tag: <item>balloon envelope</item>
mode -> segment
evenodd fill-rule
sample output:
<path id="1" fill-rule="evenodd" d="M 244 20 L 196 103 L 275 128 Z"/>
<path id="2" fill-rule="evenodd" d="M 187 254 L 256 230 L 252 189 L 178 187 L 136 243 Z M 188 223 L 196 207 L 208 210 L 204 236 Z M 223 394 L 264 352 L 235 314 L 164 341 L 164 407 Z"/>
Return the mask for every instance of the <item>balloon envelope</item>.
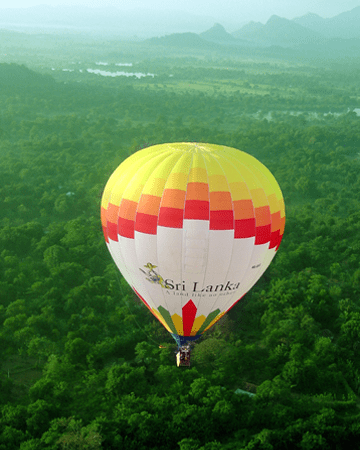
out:
<path id="1" fill-rule="evenodd" d="M 259 279 L 270 263 L 279 247 L 284 230 L 285 216 L 283 196 L 275 179 L 268 169 L 252 156 L 236 149 L 218 145 L 195 143 L 172 143 L 152 146 L 139 151 L 127 158 L 113 173 L 107 183 L 102 198 L 101 214 L 103 230 L 107 246 L 122 275 L 153 314 L 173 336 L 179 345 L 198 338 L 225 314 Z"/>

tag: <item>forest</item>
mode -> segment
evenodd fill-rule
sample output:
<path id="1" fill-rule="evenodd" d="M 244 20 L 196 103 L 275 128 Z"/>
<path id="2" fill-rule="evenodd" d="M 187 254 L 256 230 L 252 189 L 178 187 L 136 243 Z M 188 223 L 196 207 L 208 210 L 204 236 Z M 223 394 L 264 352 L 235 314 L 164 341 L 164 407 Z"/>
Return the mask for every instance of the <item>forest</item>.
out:
<path id="1" fill-rule="evenodd" d="M 252 58 L 210 53 L 170 54 L 133 44 L 105 48 L 100 44 L 86 47 L 79 61 L 80 44 L 73 56 L 68 45 L 58 57 L 46 49 L 35 58 L 15 46 L 0 65 L 0 450 L 124 449 L 128 450 L 347 449 L 360 446 L 360 208 L 360 95 L 358 65 L 309 64 L 273 58 Z M 273 173 L 283 192 L 286 211 L 285 235 L 276 257 L 261 279 L 241 301 L 197 342 L 192 353 L 191 368 L 175 366 L 176 343 L 131 290 L 118 271 L 106 247 L 100 221 L 100 201 L 105 184 L 116 167 L 131 154 L 153 144 L 188 141 L 221 144 L 242 150 L 258 158 Z M 97 74 L 88 70 L 125 71 L 129 76 Z"/>

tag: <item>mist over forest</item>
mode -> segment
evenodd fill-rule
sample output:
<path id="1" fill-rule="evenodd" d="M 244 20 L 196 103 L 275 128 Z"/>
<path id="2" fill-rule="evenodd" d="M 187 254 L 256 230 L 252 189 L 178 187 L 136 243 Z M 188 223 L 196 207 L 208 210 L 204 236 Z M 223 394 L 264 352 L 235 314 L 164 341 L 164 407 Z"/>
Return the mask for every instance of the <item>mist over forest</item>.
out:
<path id="1" fill-rule="evenodd" d="M 217 19 L 186 16 L 149 18 L 144 27 L 145 16 L 123 17 L 113 10 L 37 7 L 18 12 L 1 10 L 0 31 L 0 450 L 127 449 L 141 450 L 344 449 L 360 447 L 360 210 L 360 6 L 327 20 L 313 13 L 290 20 L 273 15 L 266 23 L 219 23 Z M 176 342 L 141 302 L 119 272 L 106 247 L 100 221 L 100 203 L 105 184 L 118 165 L 135 152 L 151 145 L 174 142 L 193 142 L 223 145 L 245 151 L 263 163 L 276 178 L 284 197 L 286 216 L 285 234 L 274 260 L 255 286 L 193 345 L 190 367 L 176 367 Z"/>

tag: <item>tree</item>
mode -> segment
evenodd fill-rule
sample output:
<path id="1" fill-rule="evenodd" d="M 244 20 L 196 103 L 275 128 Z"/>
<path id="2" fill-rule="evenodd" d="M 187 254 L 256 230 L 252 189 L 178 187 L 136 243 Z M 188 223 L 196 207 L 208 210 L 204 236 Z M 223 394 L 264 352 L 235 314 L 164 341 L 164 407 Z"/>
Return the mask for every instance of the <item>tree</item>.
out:
<path id="1" fill-rule="evenodd" d="M 65 345 L 65 351 L 68 358 L 71 364 L 79 364 L 86 365 L 86 358 L 89 352 L 90 348 L 89 343 L 78 337 L 72 340 L 67 341 Z"/>
<path id="2" fill-rule="evenodd" d="M 28 355 L 37 359 L 38 363 L 41 361 L 45 361 L 50 354 L 54 353 L 56 347 L 54 343 L 45 337 L 34 336 L 27 345 L 27 351 Z"/>
<path id="3" fill-rule="evenodd" d="M 315 448 L 329 448 L 326 439 L 320 434 L 316 434 L 309 431 L 305 431 L 307 432 L 304 434 L 300 443 L 300 448 L 304 450 L 311 450 Z"/>
<path id="4" fill-rule="evenodd" d="M 154 344 L 150 344 L 144 341 L 142 342 L 137 343 L 135 349 L 136 359 L 135 359 L 137 363 L 145 363 L 146 365 L 153 364 L 157 361 L 158 361 L 159 357 L 160 349 L 154 346 Z"/>
<path id="5" fill-rule="evenodd" d="M 62 263 L 63 263 L 67 260 L 67 256 L 66 249 L 62 246 L 57 245 L 53 245 L 49 247 L 44 251 L 44 261 L 47 267 L 50 269 L 57 267 Z"/>
<path id="6" fill-rule="evenodd" d="M 288 383 L 280 376 L 276 376 L 273 380 L 266 380 L 257 388 L 256 397 L 261 400 L 274 401 L 278 401 L 287 400 L 290 394 L 290 387 Z"/>
<path id="7" fill-rule="evenodd" d="M 48 429 L 50 421 L 54 418 L 55 408 L 52 404 L 44 400 L 39 399 L 32 403 L 27 407 L 27 417 L 26 421 L 27 429 L 31 436 L 38 438 Z"/>
<path id="8" fill-rule="evenodd" d="M 45 446 L 44 448 L 83 450 L 98 450 L 102 448 L 103 437 L 101 436 L 98 424 L 94 422 L 84 426 L 81 419 L 77 419 L 74 417 L 63 418 L 63 417 L 52 420 L 50 427 L 42 436 L 40 440 L 41 444 Z"/>
<path id="9" fill-rule="evenodd" d="M 190 387 L 190 391 L 189 392 L 192 397 L 199 402 L 201 402 L 206 395 L 207 390 L 208 390 L 211 385 L 211 384 L 209 380 L 205 378 L 199 378 L 195 380 L 194 380 Z"/>
<path id="10" fill-rule="evenodd" d="M 18 449 L 20 446 L 21 442 L 25 440 L 25 433 L 24 433 L 20 430 L 7 426 L 5 426 L 1 433 L 0 438 L 0 448 L 6 450 L 4 449 L 14 450 Z"/>
<path id="11" fill-rule="evenodd" d="M 106 390 L 111 397 L 115 397 L 116 399 L 120 399 L 122 395 L 133 392 L 136 394 L 143 394 L 148 385 L 145 375 L 146 370 L 144 366 L 135 368 L 126 363 L 119 366 L 114 366 L 109 370 L 105 387 Z"/>
<path id="12" fill-rule="evenodd" d="M 102 438 L 100 434 L 96 423 L 87 425 L 88 426 L 82 426 L 82 421 L 70 418 L 66 424 L 66 428 L 64 432 L 56 442 L 58 444 L 60 444 L 61 448 L 65 450 L 70 448 L 76 450 L 88 449 L 89 450 L 99 450 L 102 448 L 101 441 L 102 443 Z"/>
<path id="13" fill-rule="evenodd" d="M 195 363 L 199 364 L 203 364 L 207 366 L 217 367 L 222 364 L 222 363 L 229 351 L 229 346 L 224 339 L 208 338 L 197 344 L 192 352 L 192 359 Z"/>
<path id="14" fill-rule="evenodd" d="M 199 450 L 200 441 L 197 439 L 187 438 L 185 438 L 178 442 L 179 448 L 179 450 Z"/>

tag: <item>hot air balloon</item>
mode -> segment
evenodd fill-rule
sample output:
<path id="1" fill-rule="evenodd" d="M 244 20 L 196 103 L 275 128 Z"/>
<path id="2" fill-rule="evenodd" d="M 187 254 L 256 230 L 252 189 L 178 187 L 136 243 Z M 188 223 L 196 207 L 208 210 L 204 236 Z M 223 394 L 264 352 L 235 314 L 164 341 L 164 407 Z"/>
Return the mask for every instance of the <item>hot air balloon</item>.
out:
<path id="1" fill-rule="evenodd" d="M 101 214 L 104 237 L 112 257 L 123 276 L 144 304 L 172 335 L 180 349 L 198 338 L 211 327 L 245 295 L 263 274 L 278 250 L 284 232 L 285 212 L 282 193 L 274 177 L 264 165 L 247 153 L 225 146 L 202 143 L 170 143 L 151 146 L 136 152 L 121 163 L 108 180 L 102 196 Z"/>

